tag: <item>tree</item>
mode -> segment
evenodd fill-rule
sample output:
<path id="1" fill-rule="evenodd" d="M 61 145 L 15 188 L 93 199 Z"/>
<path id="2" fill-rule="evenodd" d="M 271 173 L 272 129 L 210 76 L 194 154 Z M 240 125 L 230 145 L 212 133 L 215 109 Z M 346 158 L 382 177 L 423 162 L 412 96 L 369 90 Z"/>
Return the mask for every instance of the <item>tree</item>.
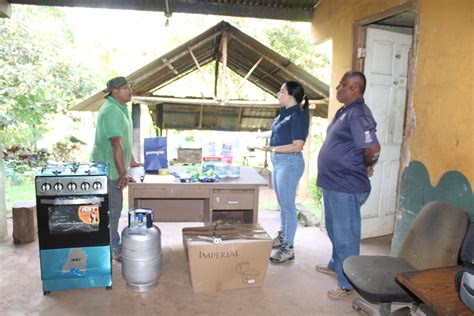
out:
<path id="1" fill-rule="evenodd" d="M 33 147 L 46 130 L 48 119 L 51 115 L 58 113 L 67 114 L 67 110 L 79 100 L 88 95 L 97 85 L 96 78 L 91 70 L 84 68 L 74 54 L 74 38 L 60 10 L 56 8 L 46 7 L 12 6 L 12 19 L 0 19 L 0 138 L 4 144 L 20 144 Z"/>
<path id="2" fill-rule="evenodd" d="M 329 78 L 323 78 L 323 75 L 319 73 L 320 69 L 331 67 L 328 56 L 319 53 L 315 53 L 314 49 L 308 37 L 303 35 L 300 30 L 293 26 L 291 22 L 285 22 L 283 25 L 275 28 L 267 29 L 266 32 L 271 48 L 292 61 L 292 62 L 306 70 L 306 71 L 324 82 L 328 82 Z"/>

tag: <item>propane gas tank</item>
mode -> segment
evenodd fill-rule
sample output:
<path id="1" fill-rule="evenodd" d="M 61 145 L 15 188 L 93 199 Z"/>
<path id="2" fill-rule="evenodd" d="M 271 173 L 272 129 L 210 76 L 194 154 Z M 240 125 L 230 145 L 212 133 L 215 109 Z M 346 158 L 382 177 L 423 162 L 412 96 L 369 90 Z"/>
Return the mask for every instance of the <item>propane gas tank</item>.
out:
<path id="1" fill-rule="evenodd" d="M 161 232 L 153 223 L 153 213 L 151 209 L 139 208 L 128 211 L 128 226 L 122 232 L 122 275 L 127 284 L 127 288 L 133 291 L 140 292 L 148 291 L 156 286 L 161 274 Z"/>

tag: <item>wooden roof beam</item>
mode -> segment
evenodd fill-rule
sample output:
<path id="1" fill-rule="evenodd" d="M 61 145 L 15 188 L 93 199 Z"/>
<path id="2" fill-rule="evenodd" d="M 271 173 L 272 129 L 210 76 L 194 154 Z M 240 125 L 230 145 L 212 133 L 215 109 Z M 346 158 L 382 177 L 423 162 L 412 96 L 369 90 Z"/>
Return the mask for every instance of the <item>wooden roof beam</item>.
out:
<path id="1" fill-rule="evenodd" d="M 188 50 L 197 68 L 203 82 L 207 82 L 206 83 L 208 86 L 209 84 L 206 77 L 203 73 L 202 68 L 200 66 L 199 62 L 196 58 L 191 48 L 189 47 L 188 46 Z M 205 96 L 203 92 L 201 92 L 201 94 L 203 97 Z"/>
<path id="2" fill-rule="evenodd" d="M 287 74 L 295 77 L 295 73 L 294 73 L 287 68 L 289 67 L 283 66 L 282 67 L 281 63 L 266 55 L 265 59 L 266 59 Z M 316 91 L 323 96 L 327 93 L 318 88 L 318 87 L 303 79 L 300 79 L 300 83 L 304 85 L 304 86 L 308 86 L 312 88 L 312 89 Z M 243 40 L 235 36 L 235 40 L 242 44 L 244 46 L 251 50 L 257 51 L 250 45 Z M 288 65 L 292 65 L 291 61 L 286 60 L 288 61 Z"/>
<path id="3" fill-rule="evenodd" d="M 0 0 L 0 18 L 10 18 L 11 16 L 11 5 L 5 0 Z"/>
<path id="4" fill-rule="evenodd" d="M 171 64 L 189 54 L 187 50 L 181 50 L 181 47 L 179 47 L 164 56 L 160 59 L 158 59 L 151 63 L 146 66 L 146 68 L 151 70 L 147 72 L 146 69 L 142 69 L 133 73 L 127 77 L 131 78 L 135 82 L 146 80 L 157 73 L 165 67 L 167 67 L 167 65 L 163 63 L 162 59 L 166 59 L 167 63 Z M 221 32 L 216 32 L 204 40 L 200 41 L 193 45 L 187 46 L 194 50 L 202 46 L 207 44 L 207 42 L 212 40 L 221 34 Z M 171 55 L 176 51 L 180 51 L 181 52 L 175 55 Z M 170 58 L 167 58 L 167 55 L 174 56 Z"/>
<path id="5" fill-rule="evenodd" d="M 179 73 L 176 69 L 166 58 L 162 58 L 161 60 L 165 66 L 166 65 L 175 75 L 179 75 Z"/>
<path id="6" fill-rule="evenodd" d="M 251 69 L 248 72 L 245 76 L 240 82 L 238 86 L 236 87 L 236 91 L 238 91 L 245 82 L 253 72 L 258 66 L 263 59 L 263 56 L 261 56 Z"/>
<path id="7" fill-rule="evenodd" d="M 221 97 L 221 101 L 225 102 L 227 98 L 226 94 L 227 74 L 227 58 L 228 38 L 228 33 L 225 29 L 222 34 L 221 40 L 222 54 L 222 78 Z"/>
<path id="8" fill-rule="evenodd" d="M 281 108 L 277 100 L 273 101 L 257 100 L 229 100 L 224 104 L 218 100 L 208 99 L 196 99 L 167 97 L 149 96 L 133 96 L 132 99 L 133 102 L 137 102 L 145 104 L 161 104 L 165 103 L 169 104 L 194 105 L 217 106 L 243 107 L 254 108 L 262 107 L 275 108 Z M 310 106 L 314 105 L 323 104 L 327 103 L 323 100 L 309 100 Z"/>

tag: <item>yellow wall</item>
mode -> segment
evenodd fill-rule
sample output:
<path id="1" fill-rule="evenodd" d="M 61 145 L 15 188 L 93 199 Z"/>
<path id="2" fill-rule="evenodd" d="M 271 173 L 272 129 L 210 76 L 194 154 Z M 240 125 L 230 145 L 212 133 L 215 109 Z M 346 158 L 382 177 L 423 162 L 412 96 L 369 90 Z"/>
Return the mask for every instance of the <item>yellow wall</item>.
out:
<path id="1" fill-rule="evenodd" d="M 428 169 L 432 183 L 436 184 L 441 176 L 447 171 L 456 170 L 462 173 L 474 184 L 474 116 L 473 81 L 474 31 L 473 16 L 474 0 L 416 0 L 416 8 L 419 18 L 418 51 L 416 59 L 413 99 L 413 108 L 416 124 L 408 140 L 408 148 L 411 160 L 421 161 Z M 333 62 L 329 116 L 333 116 L 339 105 L 335 97 L 335 88 L 341 77 L 352 65 L 352 41 L 353 35 L 352 22 L 363 19 L 400 5 L 412 2 L 408 0 L 322 0 L 313 17 L 312 28 L 314 40 L 318 43 L 330 38 L 333 40 Z"/>

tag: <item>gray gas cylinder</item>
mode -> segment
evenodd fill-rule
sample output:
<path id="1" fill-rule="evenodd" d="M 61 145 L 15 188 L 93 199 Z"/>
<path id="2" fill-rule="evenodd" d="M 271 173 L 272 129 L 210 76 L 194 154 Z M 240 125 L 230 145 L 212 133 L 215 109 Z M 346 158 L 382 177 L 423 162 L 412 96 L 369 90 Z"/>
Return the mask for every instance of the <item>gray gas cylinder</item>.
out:
<path id="1" fill-rule="evenodd" d="M 127 284 L 128 289 L 138 292 L 143 292 L 148 291 L 156 286 L 161 274 L 161 232 L 153 223 L 153 213 L 151 209 L 139 208 L 128 211 L 128 226 L 122 232 L 122 275 Z"/>

